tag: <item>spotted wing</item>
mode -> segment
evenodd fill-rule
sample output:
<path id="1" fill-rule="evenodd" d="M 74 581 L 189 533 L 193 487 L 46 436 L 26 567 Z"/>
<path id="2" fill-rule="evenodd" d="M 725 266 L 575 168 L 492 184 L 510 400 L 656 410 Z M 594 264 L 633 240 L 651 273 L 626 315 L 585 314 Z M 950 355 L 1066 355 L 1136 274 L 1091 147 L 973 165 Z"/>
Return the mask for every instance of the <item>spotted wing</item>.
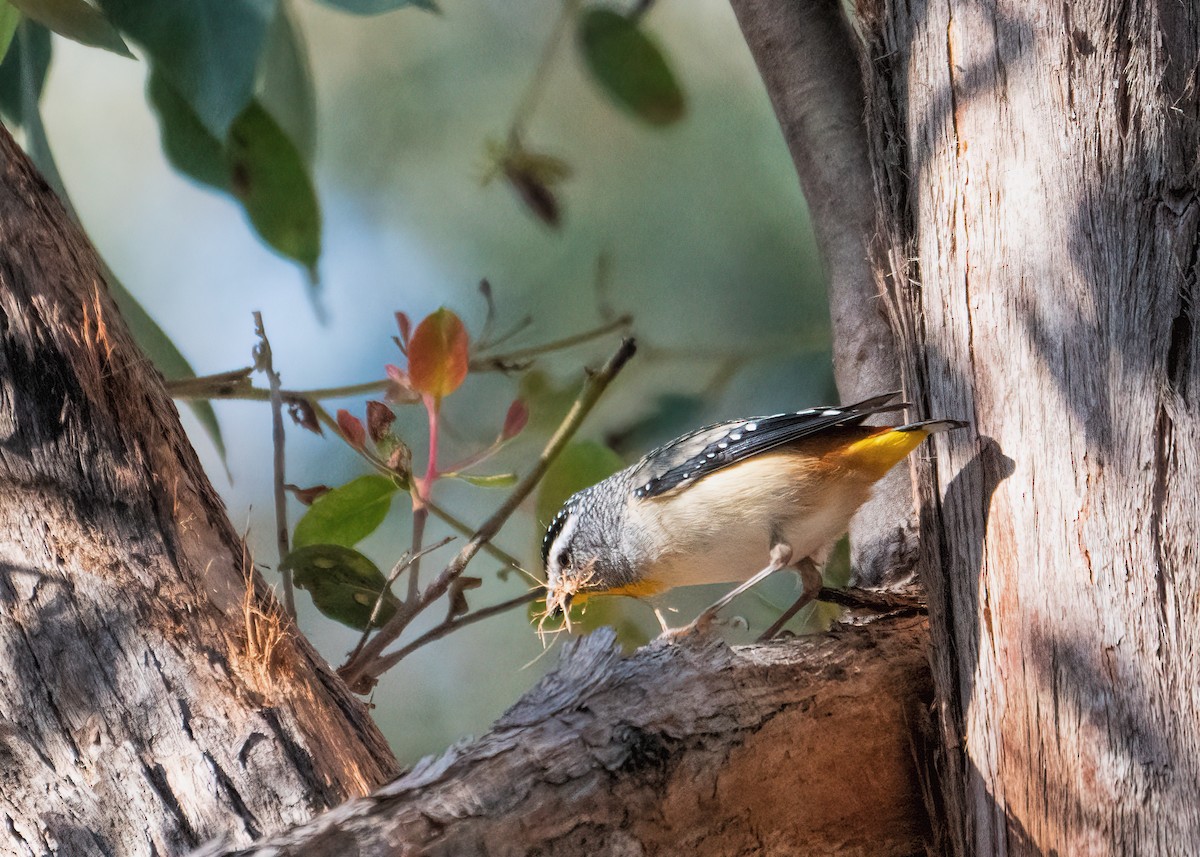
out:
<path id="1" fill-rule="evenodd" d="M 800 439 L 817 435 L 835 427 L 857 424 L 874 414 L 904 409 L 909 403 L 891 401 L 899 394 L 893 392 L 871 398 L 850 406 L 815 407 L 793 413 L 724 422 L 705 427 L 681 437 L 647 454 L 633 470 L 633 495 L 640 499 L 658 496 L 690 483 L 725 467 Z"/>

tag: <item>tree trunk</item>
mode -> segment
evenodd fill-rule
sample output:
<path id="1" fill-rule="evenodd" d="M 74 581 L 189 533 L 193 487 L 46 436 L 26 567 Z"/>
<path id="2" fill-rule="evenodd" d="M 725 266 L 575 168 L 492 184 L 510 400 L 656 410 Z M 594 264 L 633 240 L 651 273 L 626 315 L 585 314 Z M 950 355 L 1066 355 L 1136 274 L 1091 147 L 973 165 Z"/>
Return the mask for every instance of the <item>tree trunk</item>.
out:
<path id="1" fill-rule="evenodd" d="M 731 651 L 716 639 L 660 640 L 623 659 L 610 631 L 600 631 L 571 645 L 560 667 L 497 722 L 489 735 L 426 762 L 368 798 L 352 801 L 312 822 L 249 849 L 205 848 L 203 857 L 342 857 L 346 855 L 555 855 L 573 857 L 608 855 L 821 855 L 825 857 L 895 857 L 922 854 L 926 819 L 916 777 L 915 729 L 925 720 L 930 689 L 923 617 L 881 621 L 863 628 L 845 627 L 830 635 Z"/>
<path id="2" fill-rule="evenodd" d="M 855 38 L 837 0 L 733 0 L 731 4 L 771 99 L 809 207 L 828 282 L 833 338 L 833 361 L 838 390 L 843 402 L 853 402 L 901 387 L 896 345 L 870 260 L 870 246 L 877 233 L 875 200 L 863 115 L 864 97 Z M 875 485 L 871 499 L 859 510 L 851 524 L 851 562 L 856 582 L 864 586 L 903 588 L 912 582 L 918 549 L 911 477 L 906 468 L 896 468 Z M 877 420 L 898 424 L 895 414 Z"/>
<path id="3" fill-rule="evenodd" d="M 868 46 L 870 135 L 883 215 L 882 274 L 892 290 L 908 387 L 931 414 L 972 419 L 979 437 L 939 440 L 939 459 L 923 468 L 924 579 L 930 595 L 935 675 L 942 718 L 942 770 L 948 832 L 957 854 L 1200 854 L 1200 645 L 1197 561 L 1200 452 L 1195 304 L 1200 255 L 1200 6 L 1193 0 L 1139 3 L 898 3 L 870 0 L 861 11 Z"/>
<path id="4" fill-rule="evenodd" d="M 109 298 L 94 252 L 8 134 L 0 129 L 0 483 L 0 711 L 4 785 L 0 792 L 4 854 L 175 855 L 219 835 L 245 843 L 376 787 L 398 772 L 393 758 L 366 713 L 266 595 L 180 427 L 161 380 L 132 343 Z"/>

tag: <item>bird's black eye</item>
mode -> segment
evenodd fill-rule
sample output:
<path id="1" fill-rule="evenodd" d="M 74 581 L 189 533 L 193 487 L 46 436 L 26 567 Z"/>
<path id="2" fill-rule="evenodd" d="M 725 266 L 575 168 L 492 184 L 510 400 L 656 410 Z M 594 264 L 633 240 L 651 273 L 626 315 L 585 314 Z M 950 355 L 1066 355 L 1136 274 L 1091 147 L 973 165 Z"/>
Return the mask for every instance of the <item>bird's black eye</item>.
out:
<path id="1" fill-rule="evenodd" d="M 556 559 L 557 563 L 560 568 L 567 568 L 570 564 L 571 557 L 569 551 L 565 550 L 559 552 Z"/>

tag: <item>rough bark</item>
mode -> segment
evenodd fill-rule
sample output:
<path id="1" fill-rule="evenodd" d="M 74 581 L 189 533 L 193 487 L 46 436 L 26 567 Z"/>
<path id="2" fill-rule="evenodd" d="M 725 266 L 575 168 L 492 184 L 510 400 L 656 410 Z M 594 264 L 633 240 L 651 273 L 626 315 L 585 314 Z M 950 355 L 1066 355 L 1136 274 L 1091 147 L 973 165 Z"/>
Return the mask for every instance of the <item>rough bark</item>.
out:
<path id="1" fill-rule="evenodd" d="M 246 843 L 376 787 L 397 772 L 395 761 L 361 706 L 277 612 L 252 569 L 249 598 L 241 544 L 187 442 L 161 380 L 132 343 L 109 298 L 93 250 L 8 134 L 0 130 L 0 511 L 0 727 L 2 850 L 9 854 L 120 855 L 179 854 L 218 834 Z"/>
<path id="2" fill-rule="evenodd" d="M 877 234 L 875 200 L 864 125 L 864 92 L 854 38 L 838 0 L 730 0 L 771 99 L 805 194 L 828 279 L 835 377 L 842 402 L 851 402 L 901 387 L 896 345 L 868 251 Z M 910 473 L 901 467 L 877 483 L 872 499 L 857 514 L 851 526 L 851 562 L 857 582 L 865 586 L 900 586 L 912 579 L 916 558 L 916 526 Z"/>
<path id="3" fill-rule="evenodd" d="M 248 849 L 205 848 L 206 857 L 388 855 L 740 855 L 912 855 L 922 853 L 926 821 L 915 768 L 930 689 L 923 618 L 889 619 L 863 627 L 843 626 L 830 635 L 732 650 L 713 638 L 654 643 L 623 659 L 607 629 L 571 645 L 559 670 L 547 677 L 476 743 L 455 747 L 366 798 L 352 801 L 308 824 Z"/>
<path id="4" fill-rule="evenodd" d="M 930 551 L 922 572 L 930 595 L 935 674 L 943 717 L 942 776 L 948 829 L 956 854 L 1200 854 L 1200 642 L 1197 561 L 1200 452 L 1195 304 L 1200 255 L 1200 11 L 1196 2 L 983 4 L 870 1 L 862 10 L 869 47 L 871 139 L 887 233 L 884 273 L 894 288 L 909 383 L 932 413 L 973 419 L 980 439 L 942 440 L 937 467 L 925 467 L 921 495 Z"/>

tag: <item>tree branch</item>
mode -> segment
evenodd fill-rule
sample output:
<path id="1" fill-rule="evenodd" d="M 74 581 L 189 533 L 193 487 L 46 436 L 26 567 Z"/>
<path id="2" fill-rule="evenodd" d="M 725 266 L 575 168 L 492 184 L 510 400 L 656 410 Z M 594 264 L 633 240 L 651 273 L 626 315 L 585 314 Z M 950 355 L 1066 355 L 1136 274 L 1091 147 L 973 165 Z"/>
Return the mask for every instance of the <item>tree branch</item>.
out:
<path id="1" fill-rule="evenodd" d="M 446 593 L 455 579 L 461 575 L 479 550 L 492 539 L 521 503 L 531 494 L 551 464 L 573 436 L 608 386 L 636 351 L 635 340 L 626 338 L 601 369 L 590 375 L 573 405 L 533 466 L 499 507 L 480 527 L 459 553 L 423 591 L 416 602 L 405 602 L 392 618 L 362 650 L 357 657 L 338 670 L 350 687 L 362 691 L 380 675 L 400 660 L 401 652 L 381 655 L 385 648 L 398 638 L 415 616 Z"/>
<path id="2" fill-rule="evenodd" d="M 926 827 L 916 761 L 930 684 L 925 652 L 926 628 L 923 618 L 889 619 L 861 627 L 840 626 L 831 634 L 732 650 L 710 636 L 670 644 L 660 640 L 625 658 L 608 628 L 568 645 L 559 668 L 503 716 L 483 739 L 420 762 L 411 772 L 366 798 L 354 800 L 291 831 L 245 850 L 208 847 L 203 857 L 429 854 L 513 855 L 535 853 L 562 855 L 677 853 L 705 855 L 798 853 L 830 855 L 910 855 L 921 853 Z"/>

